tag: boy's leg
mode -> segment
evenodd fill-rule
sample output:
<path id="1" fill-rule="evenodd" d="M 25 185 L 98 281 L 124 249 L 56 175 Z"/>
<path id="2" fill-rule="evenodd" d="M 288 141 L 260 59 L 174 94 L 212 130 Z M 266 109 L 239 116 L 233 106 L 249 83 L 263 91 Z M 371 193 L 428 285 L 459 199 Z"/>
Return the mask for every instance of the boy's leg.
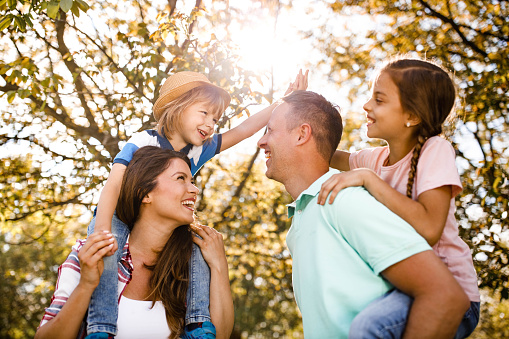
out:
<path id="1" fill-rule="evenodd" d="M 114 213 L 112 220 L 112 233 L 117 240 L 118 248 L 114 255 L 103 258 L 104 265 L 104 269 L 100 279 L 100 283 L 94 291 L 89 306 L 87 320 L 87 334 L 101 332 L 116 335 L 117 330 L 118 306 L 118 263 L 122 256 L 124 246 L 126 242 L 129 231 L 126 225 L 116 217 Z M 95 215 L 88 229 L 88 235 L 92 234 L 95 226 Z"/>
<path id="2" fill-rule="evenodd" d="M 187 292 L 186 301 L 185 331 L 181 338 L 190 339 L 215 338 L 215 328 L 211 321 L 209 308 L 210 298 L 210 268 L 204 259 L 199 246 L 193 243 L 192 255 L 189 264 L 189 284 Z"/>
<path id="3" fill-rule="evenodd" d="M 479 321 L 480 307 L 480 302 L 471 302 L 471 305 L 469 309 L 465 314 L 454 338 L 459 339 L 467 338 L 475 329 Z"/>
<path id="4" fill-rule="evenodd" d="M 396 289 L 387 293 L 383 296 L 375 300 L 371 303 L 355 317 L 350 327 L 349 338 L 352 339 L 363 338 L 361 339 L 375 338 L 379 339 L 386 338 L 401 338 L 404 332 L 408 318 L 409 311 L 414 299 Z"/>

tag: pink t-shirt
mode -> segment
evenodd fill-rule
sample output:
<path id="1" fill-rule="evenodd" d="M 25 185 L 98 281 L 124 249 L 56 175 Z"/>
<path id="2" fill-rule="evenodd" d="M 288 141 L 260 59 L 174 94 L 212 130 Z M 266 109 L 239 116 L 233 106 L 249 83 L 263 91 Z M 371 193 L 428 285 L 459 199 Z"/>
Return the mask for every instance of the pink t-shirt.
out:
<path id="1" fill-rule="evenodd" d="M 425 191 L 448 185 L 452 187 L 452 198 L 450 202 L 449 214 L 440 240 L 432 248 L 447 266 L 472 301 L 480 301 L 476 274 L 469 246 L 458 236 L 458 228 L 455 216 L 455 196 L 463 190 L 455 162 L 455 152 L 451 144 L 440 137 L 436 136 L 427 140 L 423 146 L 417 166 L 417 170 L 412 195 L 412 200 L 417 200 L 418 196 Z M 373 170 L 386 182 L 399 192 L 405 195 L 413 150 L 395 164 L 390 166 L 382 166 L 389 154 L 389 148 L 385 146 L 361 150 L 350 155 L 349 161 L 350 169 L 361 168 L 368 168 Z"/>

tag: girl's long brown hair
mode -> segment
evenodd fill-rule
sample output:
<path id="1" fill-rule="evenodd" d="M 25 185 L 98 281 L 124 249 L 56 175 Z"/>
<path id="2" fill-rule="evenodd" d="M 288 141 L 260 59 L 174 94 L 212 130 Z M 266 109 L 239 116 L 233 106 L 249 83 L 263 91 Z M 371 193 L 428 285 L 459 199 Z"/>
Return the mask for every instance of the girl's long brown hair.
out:
<path id="1" fill-rule="evenodd" d="M 188 225 L 183 225 L 175 229 L 158 256 L 154 265 L 145 266 L 153 271 L 150 281 L 150 299 L 154 305 L 156 301 L 161 300 L 164 306 L 168 325 L 171 331 L 170 339 L 177 338 L 183 332 L 186 309 L 185 303 L 189 277 L 189 270 L 188 265 L 192 249 L 192 236 Z M 143 198 L 156 187 L 158 176 L 167 169 L 171 162 L 181 158 L 191 168 L 190 162 L 186 155 L 175 151 L 167 150 L 152 146 L 145 146 L 136 151 L 125 172 L 116 209 L 117 215 L 131 230 L 138 218 L 141 205 Z"/>
<path id="2" fill-rule="evenodd" d="M 420 118 L 421 122 L 418 126 L 417 133 L 417 143 L 414 149 L 412 158 L 407 186 L 407 196 L 412 198 L 413 185 L 417 174 L 417 166 L 422 148 L 427 139 L 442 133 L 442 128 L 443 124 L 451 112 L 454 106 L 456 92 L 454 84 L 448 72 L 439 66 L 429 61 L 417 59 L 402 58 L 390 62 L 381 69 L 380 73 L 387 72 L 398 88 L 400 96 L 400 100 L 403 110 L 412 114 Z"/>

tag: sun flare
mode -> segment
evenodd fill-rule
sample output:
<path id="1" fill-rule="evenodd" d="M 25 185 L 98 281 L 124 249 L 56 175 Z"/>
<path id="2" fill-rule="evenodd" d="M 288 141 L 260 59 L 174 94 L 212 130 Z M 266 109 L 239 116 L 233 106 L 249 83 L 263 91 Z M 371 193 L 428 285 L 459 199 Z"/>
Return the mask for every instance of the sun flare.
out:
<path id="1" fill-rule="evenodd" d="M 299 53 L 299 47 L 297 39 L 289 39 L 287 33 L 280 30 L 274 31 L 274 24 L 272 20 L 266 20 L 251 25 L 239 26 L 232 35 L 232 40 L 237 44 L 240 61 L 239 65 L 245 69 L 252 71 L 260 75 L 272 73 L 274 77 L 276 89 L 279 86 L 286 87 L 286 83 L 292 81 L 300 68 L 304 67 L 304 61 L 302 57 L 302 53 Z"/>

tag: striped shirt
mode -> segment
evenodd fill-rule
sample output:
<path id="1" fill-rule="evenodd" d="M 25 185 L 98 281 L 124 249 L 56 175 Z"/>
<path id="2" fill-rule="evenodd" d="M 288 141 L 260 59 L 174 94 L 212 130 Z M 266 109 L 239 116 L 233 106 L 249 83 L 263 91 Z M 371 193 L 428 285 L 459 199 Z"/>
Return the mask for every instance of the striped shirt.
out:
<path id="1" fill-rule="evenodd" d="M 113 163 L 120 163 L 127 166 L 132 159 L 135 151 L 144 146 L 154 146 L 166 149 L 174 150 L 173 146 L 170 143 L 165 137 L 160 135 L 156 130 L 146 130 L 145 131 L 134 133 L 114 159 Z M 200 146 L 196 146 L 189 144 L 179 151 L 180 152 L 186 154 L 191 161 L 191 172 L 193 177 L 199 169 L 208 161 L 220 152 L 222 139 L 222 134 L 214 134 L 211 138 L 207 139 L 204 144 Z"/>
<path id="2" fill-rule="evenodd" d="M 44 325 L 58 314 L 80 281 L 80 264 L 78 258 L 78 253 L 85 243 L 86 240 L 82 240 L 78 239 L 73 247 L 71 252 L 67 258 L 58 270 L 58 276 L 55 291 L 50 302 L 50 306 L 46 309 L 39 327 Z M 123 254 L 121 260 L 118 264 L 118 291 L 119 301 L 126 285 L 131 281 L 133 268 L 132 261 L 127 242 L 123 249 Z M 77 337 L 81 339 L 86 336 L 86 317 L 84 317 L 80 330 Z"/>

